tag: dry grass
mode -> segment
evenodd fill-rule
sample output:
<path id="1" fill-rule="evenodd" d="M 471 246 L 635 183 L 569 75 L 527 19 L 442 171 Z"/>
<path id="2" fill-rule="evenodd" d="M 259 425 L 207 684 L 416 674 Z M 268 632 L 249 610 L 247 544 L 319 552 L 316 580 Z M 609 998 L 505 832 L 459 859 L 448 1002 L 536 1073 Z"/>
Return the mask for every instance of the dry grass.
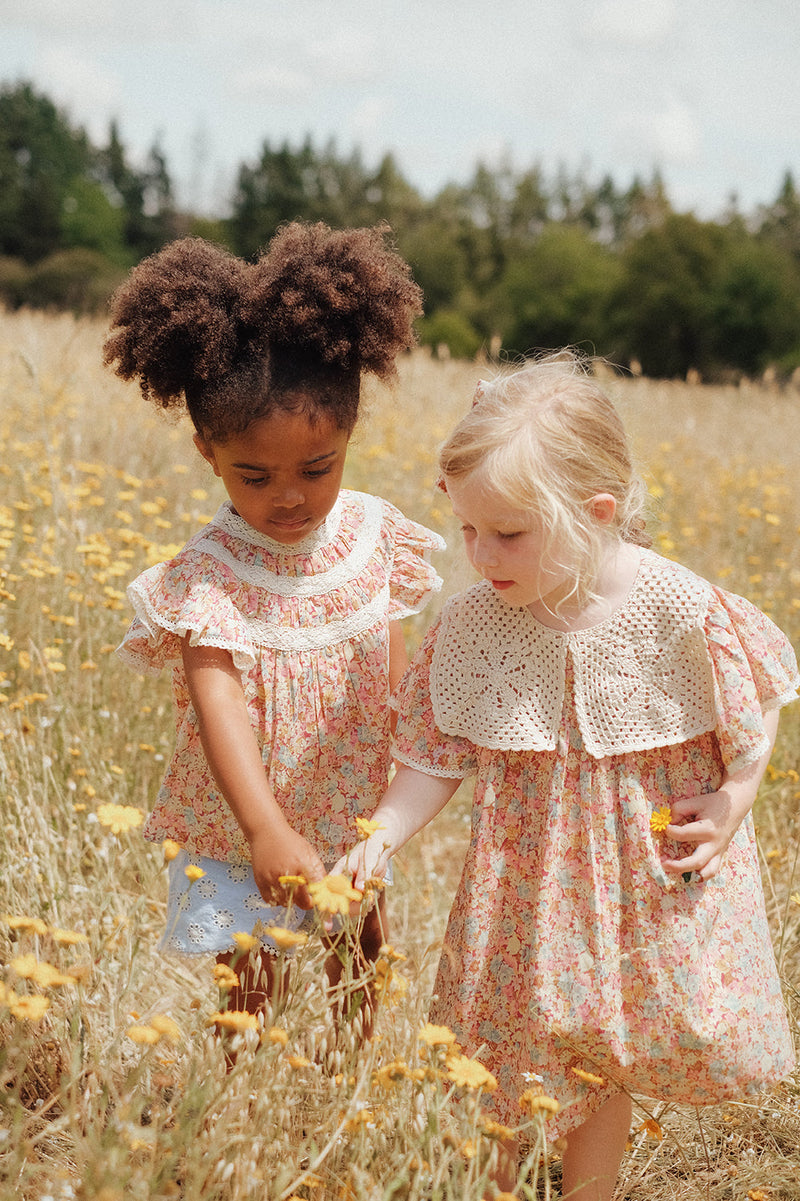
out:
<path id="1" fill-rule="evenodd" d="M 480 1094 L 455 1092 L 418 1041 L 449 903 L 456 885 L 466 836 L 468 797 L 461 795 L 398 857 L 390 941 L 407 959 L 394 962 L 375 1040 L 356 1054 L 357 1031 L 335 1043 L 320 985 L 317 951 L 298 956 L 293 1002 L 273 1020 L 284 1034 L 247 1034 L 235 1070 L 226 1076 L 220 1046 L 206 1022 L 220 1002 L 207 960 L 184 964 L 159 959 L 153 948 L 164 918 L 163 857 L 134 830 L 114 834 L 99 819 L 104 802 L 146 810 L 154 795 L 173 736 L 168 681 L 146 682 L 117 665 L 112 653 L 129 620 L 124 588 L 129 578 L 185 540 L 223 499 L 217 481 L 197 458 L 185 425 L 170 425 L 100 367 L 101 326 L 22 312 L 0 323 L 0 769 L 3 833 L 0 861 L 0 916 L 32 919 L 26 928 L 0 921 L 4 984 L 18 999 L 0 1008 L 0 1198 L 106 1201 L 153 1198 L 270 1199 L 479 1198 L 491 1139 L 482 1129 Z M 760 604 L 800 643 L 797 393 L 622 380 L 610 383 L 649 471 L 656 546 Z M 639 1201 L 800 1197 L 798 1077 L 755 1104 L 730 1105 L 702 1112 L 656 1108 L 664 1139 L 634 1131 L 618 1197 Z M 448 537 L 445 596 L 467 582 L 454 527 L 434 486 L 435 446 L 469 402 L 480 369 L 472 364 L 435 363 L 421 353 L 405 359 L 396 392 L 375 391 L 349 460 L 348 483 L 382 494 Z M 800 982 L 800 884 L 797 876 L 800 719 L 789 709 L 756 810 L 769 912 L 796 1031 Z M 77 981 L 50 987 L 19 975 L 10 963 L 29 953 Z M 152 1046 L 133 1040 L 130 1027 L 149 1026 L 159 1014 L 174 1021 Z M 40 1020 L 25 1019 L 19 999 L 40 994 L 51 1003 Z M 410 628 L 416 643 L 441 600 Z M 539 1195 L 558 1195 L 540 1174 Z M 531 1164 L 540 1169 L 535 1129 Z"/>

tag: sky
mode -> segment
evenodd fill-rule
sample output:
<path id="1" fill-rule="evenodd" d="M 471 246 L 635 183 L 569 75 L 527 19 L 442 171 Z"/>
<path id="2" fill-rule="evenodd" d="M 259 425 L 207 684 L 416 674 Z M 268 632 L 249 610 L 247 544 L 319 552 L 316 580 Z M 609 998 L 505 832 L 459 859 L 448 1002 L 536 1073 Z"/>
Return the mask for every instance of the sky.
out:
<path id="1" fill-rule="evenodd" d="M 787 169 L 800 184 L 800 4 L 795 0 L 458 0 L 112 0 L 0 0 L 0 85 L 30 81 L 102 146 L 115 119 L 130 160 L 140 165 L 156 139 L 162 147 L 181 204 L 200 212 L 224 214 L 238 165 L 257 162 L 263 143 L 299 145 L 308 135 L 320 150 L 332 139 L 342 157 L 357 148 L 370 168 L 391 151 L 404 177 L 427 197 L 451 182 L 468 183 L 478 162 L 523 171 L 537 164 L 551 181 L 559 170 L 582 172 L 591 183 L 609 173 L 619 188 L 660 171 L 673 207 L 710 220 L 726 211 L 734 194 L 744 214 L 775 199 Z"/>

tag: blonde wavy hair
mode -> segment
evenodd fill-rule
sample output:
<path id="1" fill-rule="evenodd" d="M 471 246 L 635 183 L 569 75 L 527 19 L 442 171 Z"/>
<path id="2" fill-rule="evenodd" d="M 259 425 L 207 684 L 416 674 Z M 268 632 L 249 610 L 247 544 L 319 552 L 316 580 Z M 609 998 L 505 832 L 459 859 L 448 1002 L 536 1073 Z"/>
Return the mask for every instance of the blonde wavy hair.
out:
<path id="1" fill-rule="evenodd" d="M 644 518 L 646 486 L 634 466 L 626 433 L 616 409 L 592 375 L 586 361 L 569 349 L 530 360 L 519 368 L 479 384 L 472 410 L 463 418 L 442 447 L 438 460 L 444 483 L 479 471 L 509 506 L 533 514 L 546 532 L 545 550 L 552 562 L 575 572 L 570 597 L 582 605 L 593 598 L 601 563 L 611 537 L 649 547 Z M 615 516 L 609 525 L 597 520 L 588 502 L 602 492 L 612 495 L 616 502 Z"/>

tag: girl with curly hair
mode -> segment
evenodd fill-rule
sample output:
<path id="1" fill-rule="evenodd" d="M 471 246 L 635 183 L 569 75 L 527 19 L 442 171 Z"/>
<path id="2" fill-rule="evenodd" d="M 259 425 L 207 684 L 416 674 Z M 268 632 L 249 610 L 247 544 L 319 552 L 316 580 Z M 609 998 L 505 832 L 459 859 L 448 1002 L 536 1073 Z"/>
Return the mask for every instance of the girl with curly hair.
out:
<path id="1" fill-rule="evenodd" d="M 175 840 L 182 850 L 169 866 L 168 926 L 160 946 L 169 953 L 215 953 L 219 962 L 237 967 L 240 982 L 229 997 L 230 1007 L 256 1013 L 280 985 L 274 973 L 275 942 L 264 930 L 279 926 L 294 931 L 311 924 L 309 884 L 322 879 L 352 839 L 356 817 L 369 817 L 386 787 L 390 758 L 389 692 L 407 665 L 399 620 L 417 611 L 441 584 L 427 557 L 444 542 L 382 499 L 340 488 L 349 439 L 357 419 L 362 374 L 392 378 L 398 353 L 411 345 L 421 295 L 404 261 L 386 245 L 383 229 L 334 231 L 323 225 L 293 223 L 279 232 L 258 262 L 250 264 L 199 238 L 177 240 L 140 264 L 114 297 L 104 358 L 123 379 L 138 379 L 145 398 L 166 409 L 187 408 L 197 449 L 223 483 L 229 499 L 173 559 L 144 571 L 128 589 L 136 613 L 119 653 L 138 672 L 172 671 L 176 724 L 175 750 L 144 832 L 150 841 Z M 371 962 L 387 937 L 382 900 L 363 920 L 355 960 Z M 259 936 L 259 952 L 243 970 L 232 935 L 241 931 Z M 333 984 L 342 970 L 333 952 L 326 969 Z"/>

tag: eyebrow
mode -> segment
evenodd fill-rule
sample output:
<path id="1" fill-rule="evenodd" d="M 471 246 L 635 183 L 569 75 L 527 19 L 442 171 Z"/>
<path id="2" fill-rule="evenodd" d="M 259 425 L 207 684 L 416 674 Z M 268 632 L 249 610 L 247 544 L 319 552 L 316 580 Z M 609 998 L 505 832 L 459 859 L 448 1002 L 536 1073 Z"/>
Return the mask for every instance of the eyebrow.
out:
<path id="1" fill-rule="evenodd" d="M 302 467 L 309 467 L 332 458 L 336 456 L 337 451 L 333 450 L 299 464 Z M 267 472 L 272 469 L 261 465 L 257 465 L 244 462 L 235 462 L 232 466 L 238 469 L 242 469 L 257 472 Z"/>

